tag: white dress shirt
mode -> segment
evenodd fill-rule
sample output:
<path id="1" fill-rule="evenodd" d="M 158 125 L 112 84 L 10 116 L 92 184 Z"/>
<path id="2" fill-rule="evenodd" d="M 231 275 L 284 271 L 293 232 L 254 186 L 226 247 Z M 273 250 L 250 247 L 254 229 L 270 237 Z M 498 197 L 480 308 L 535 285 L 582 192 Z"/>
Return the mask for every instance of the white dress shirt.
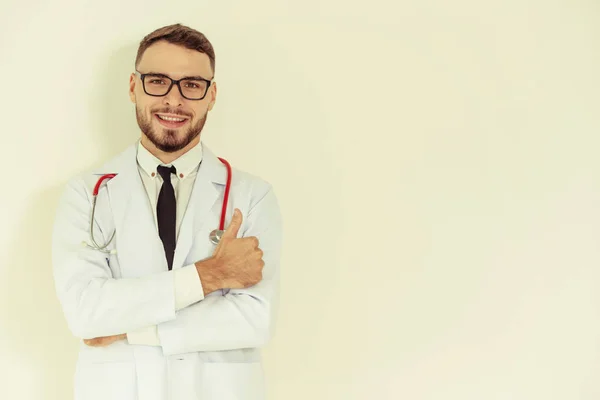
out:
<path id="1" fill-rule="evenodd" d="M 176 200 L 176 238 L 178 238 L 181 223 L 190 198 L 194 183 L 202 158 L 202 147 L 201 143 L 191 149 L 170 164 L 164 164 L 144 147 L 140 141 L 138 145 L 137 157 L 138 169 L 149 199 L 153 212 L 156 228 L 158 232 L 157 211 L 157 201 L 163 182 L 162 177 L 157 172 L 157 167 L 161 165 L 169 167 L 175 166 L 177 174 L 171 174 L 171 182 L 174 188 Z M 204 295 L 200 279 L 194 263 L 174 271 L 175 299 L 176 310 L 182 309 L 203 299 Z M 156 325 L 136 331 L 128 333 L 127 337 L 130 344 L 160 346 Z"/>

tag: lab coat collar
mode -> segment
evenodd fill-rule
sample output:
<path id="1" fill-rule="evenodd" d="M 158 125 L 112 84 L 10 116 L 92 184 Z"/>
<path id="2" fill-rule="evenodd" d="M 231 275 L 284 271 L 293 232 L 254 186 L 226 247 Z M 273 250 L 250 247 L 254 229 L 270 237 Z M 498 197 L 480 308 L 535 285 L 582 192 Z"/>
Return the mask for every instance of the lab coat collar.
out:
<path id="1" fill-rule="evenodd" d="M 127 178 L 131 179 L 138 172 L 137 165 L 138 146 L 140 146 L 139 140 L 128 147 L 119 155 L 105 164 L 93 174 L 99 176 L 105 174 L 114 173 L 118 175 L 109 182 L 114 183 Z M 202 160 L 200 168 L 198 172 L 203 171 L 203 177 L 209 179 L 214 183 L 225 185 L 227 180 L 227 171 L 225 167 L 211 149 L 202 142 L 198 145 L 200 152 L 199 160 Z M 192 158 L 198 157 L 198 154 L 191 154 Z M 183 165 L 187 166 L 191 164 L 186 161 Z M 182 160 L 183 156 L 177 160 Z M 145 166 L 142 167 L 146 170 Z"/>
<path id="2" fill-rule="evenodd" d="M 169 167 L 173 165 L 176 169 L 177 173 L 176 175 L 178 179 L 186 179 L 198 166 L 201 163 L 203 155 L 203 145 L 201 142 L 197 145 L 190 149 L 185 153 L 169 164 L 164 164 L 141 144 L 141 139 L 137 145 L 137 162 L 145 173 L 151 178 L 157 176 L 157 167 L 161 165 Z"/>

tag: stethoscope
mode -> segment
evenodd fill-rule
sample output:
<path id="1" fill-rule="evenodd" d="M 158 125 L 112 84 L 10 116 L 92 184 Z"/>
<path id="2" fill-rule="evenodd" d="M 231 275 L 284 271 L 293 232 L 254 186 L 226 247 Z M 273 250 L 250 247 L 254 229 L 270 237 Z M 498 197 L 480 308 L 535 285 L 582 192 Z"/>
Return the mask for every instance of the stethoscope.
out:
<path id="1" fill-rule="evenodd" d="M 117 174 L 112 173 L 102 175 L 96 183 L 92 193 L 93 197 L 92 202 L 92 211 L 90 221 L 90 237 L 91 245 L 83 241 L 83 245 L 106 253 L 115 254 L 116 250 L 109 250 L 106 248 L 110 245 L 114 238 L 116 232 L 113 232 L 110 238 L 105 244 L 101 245 L 97 243 L 94 237 L 94 219 L 97 197 L 101 186 L 104 181 L 114 178 Z M 226 166 L 227 172 L 227 178 L 219 225 L 219 228 L 210 232 L 209 239 L 214 245 L 218 245 L 225 230 L 225 220 L 227 207 L 231 184 L 232 173 L 230 164 L 225 159 L 218 157 L 219 160 Z"/>

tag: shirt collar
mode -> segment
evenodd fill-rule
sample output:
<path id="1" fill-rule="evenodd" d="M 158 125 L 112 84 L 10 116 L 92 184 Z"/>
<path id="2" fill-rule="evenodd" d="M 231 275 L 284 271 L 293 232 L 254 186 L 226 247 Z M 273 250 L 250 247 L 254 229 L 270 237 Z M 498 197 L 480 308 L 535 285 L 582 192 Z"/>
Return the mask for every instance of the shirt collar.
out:
<path id="1" fill-rule="evenodd" d="M 170 164 L 164 164 L 147 150 L 139 140 L 137 155 L 137 161 L 140 166 L 148 176 L 153 177 L 157 176 L 157 168 L 159 165 L 168 166 L 175 166 L 177 173 L 177 177 L 180 179 L 184 179 L 195 171 L 202 160 L 203 154 L 202 143 L 200 143 L 175 160 Z"/>

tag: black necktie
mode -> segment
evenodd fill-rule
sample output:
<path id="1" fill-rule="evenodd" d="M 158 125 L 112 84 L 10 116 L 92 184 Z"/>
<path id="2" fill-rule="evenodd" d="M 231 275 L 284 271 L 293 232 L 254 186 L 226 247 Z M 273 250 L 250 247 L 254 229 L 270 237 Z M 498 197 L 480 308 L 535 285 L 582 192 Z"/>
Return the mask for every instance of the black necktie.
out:
<path id="1" fill-rule="evenodd" d="M 161 175 L 163 182 L 159 195 L 157 205 L 157 216 L 159 235 L 163 243 L 164 248 L 169 270 L 171 271 L 176 244 L 176 202 L 174 190 L 171 181 L 171 173 L 175 174 L 176 170 L 174 166 L 170 167 L 158 166 L 156 171 Z"/>

